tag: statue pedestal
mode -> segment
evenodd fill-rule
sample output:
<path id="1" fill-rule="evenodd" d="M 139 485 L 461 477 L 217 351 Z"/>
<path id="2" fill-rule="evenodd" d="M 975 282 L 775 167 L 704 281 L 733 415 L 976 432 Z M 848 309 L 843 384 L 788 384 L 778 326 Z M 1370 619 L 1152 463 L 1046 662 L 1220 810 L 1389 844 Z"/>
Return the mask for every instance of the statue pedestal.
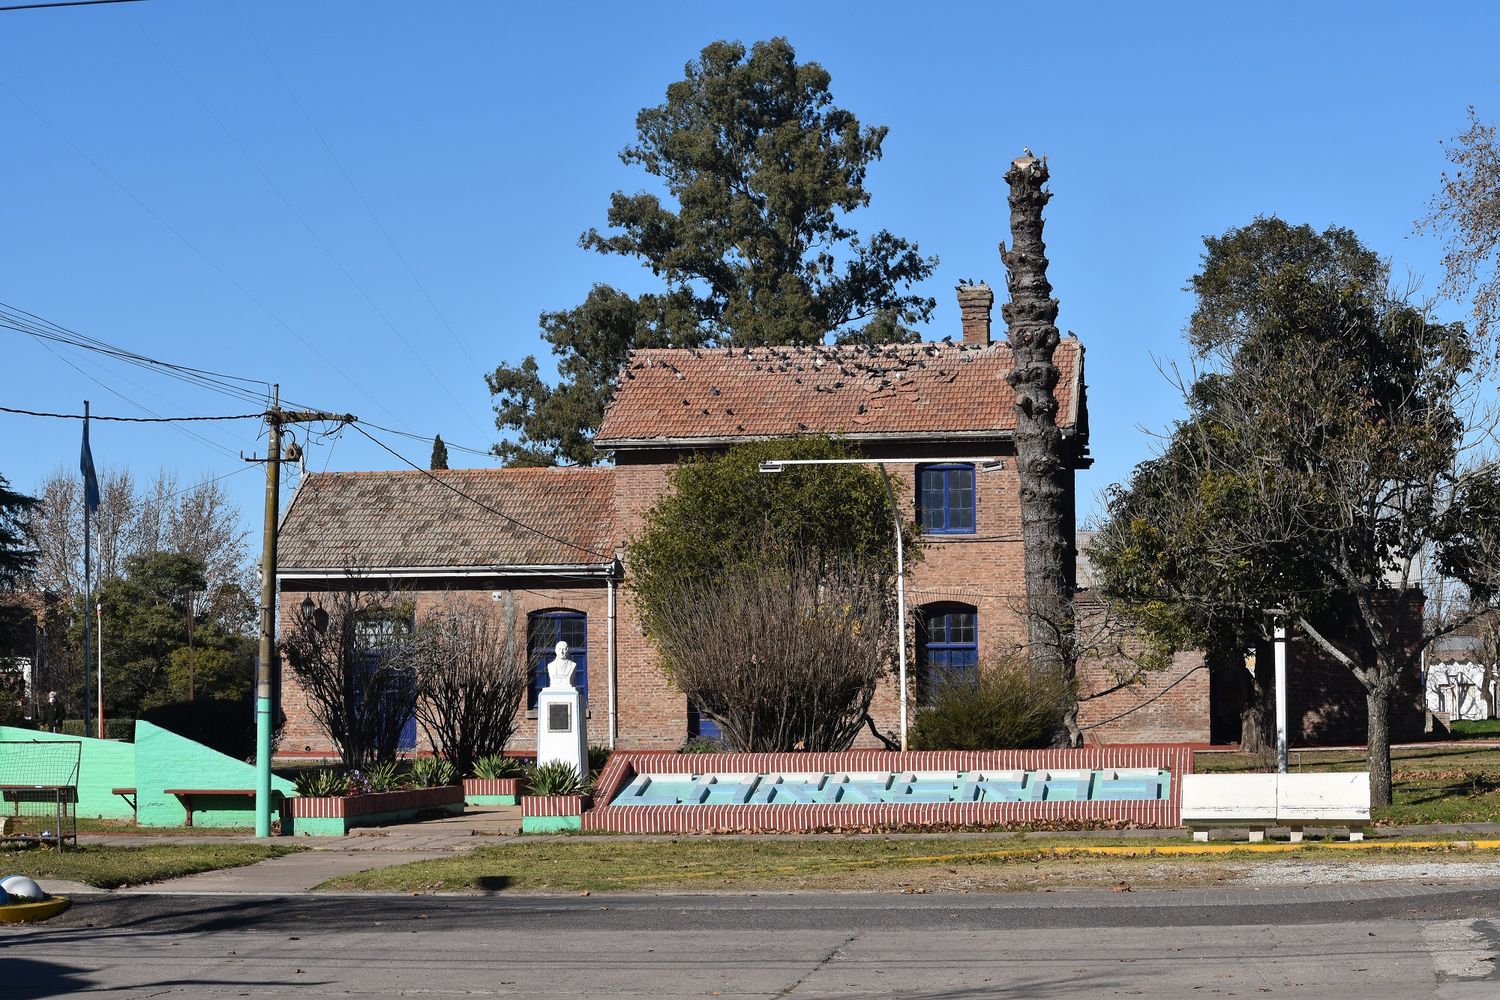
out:
<path id="1" fill-rule="evenodd" d="M 537 764 L 541 765 L 554 761 L 565 761 L 576 768 L 581 778 L 588 779 L 588 766 L 585 709 L 581 693 L 573 686 L 555 687 L 550 685 L 538 693 L 537 710 Z"/>

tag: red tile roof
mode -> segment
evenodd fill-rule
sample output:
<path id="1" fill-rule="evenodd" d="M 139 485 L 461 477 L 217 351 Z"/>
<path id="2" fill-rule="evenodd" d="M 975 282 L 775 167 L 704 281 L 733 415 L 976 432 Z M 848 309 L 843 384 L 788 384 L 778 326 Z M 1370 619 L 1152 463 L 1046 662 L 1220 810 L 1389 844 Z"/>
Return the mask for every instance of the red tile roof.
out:
<path id="1" fill-rule="evenodd" d="M 421 568 L 600 564 L 611 561 L 613 538 L 613 470 L 592 468 L 440 470 L 429 475 L 415 471 L 394 471 L 309 474 L 299 488 L 282 521 L 278 561 L 283 571 L 391 567 Z M 454 487 L 492 510 L 459 496 L 442 484 Z"/>
<path id="2" fill-rule="evenodd" d="M 972 436 L 989 432 L 1009 433 L 1015 425 L 1014 395 L 1004 376 L 1013 368 L 1012 352 L 1004 342 L 978 347 L 940 341 L 874 347 L 834 346 L 727 349 L 649 349 L 632 352 L 596 439 L 605 448 L 639 442 L 688 441 L 826 433 L 855 438 L 910 434 L 952 433 Z M 1059 425 L 1073 427 L 1082 385 L 1082 347 L 1076 339 L 1066 338 L 1057 349 Z"/>

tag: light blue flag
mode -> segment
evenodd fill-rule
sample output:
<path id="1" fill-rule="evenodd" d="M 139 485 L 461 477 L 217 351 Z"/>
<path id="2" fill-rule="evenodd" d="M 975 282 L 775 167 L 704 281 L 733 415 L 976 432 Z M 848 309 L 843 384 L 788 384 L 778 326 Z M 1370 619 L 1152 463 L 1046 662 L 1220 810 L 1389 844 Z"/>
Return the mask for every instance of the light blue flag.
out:
<path id="1" fill-rule="evenodd" d="M 88 421 L 84 420 L 80 462 L 80 470 L 83 476 L 85 493 L 85 504 L 91 513 L 97 511 L 100 504 L 100 492 L 89 442 L 89 432 Z"/>

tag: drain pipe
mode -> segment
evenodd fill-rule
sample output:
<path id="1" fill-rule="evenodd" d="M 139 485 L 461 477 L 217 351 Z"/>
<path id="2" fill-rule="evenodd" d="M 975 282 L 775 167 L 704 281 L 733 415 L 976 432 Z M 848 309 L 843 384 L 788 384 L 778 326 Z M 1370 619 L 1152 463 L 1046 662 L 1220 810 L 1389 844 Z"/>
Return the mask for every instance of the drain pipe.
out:
<path id="1" fill-rule="evenodd" d="M 615 748 L 617 738 L 618 718 L 617 691 L 616 611 L 616 575 L 620 565 L 619 555 L 617 551 L 615 558 L 615 564 L 607 578 L 608 592 L 607 632 L 608 638 L 608 745 L 611 750 Z"/>

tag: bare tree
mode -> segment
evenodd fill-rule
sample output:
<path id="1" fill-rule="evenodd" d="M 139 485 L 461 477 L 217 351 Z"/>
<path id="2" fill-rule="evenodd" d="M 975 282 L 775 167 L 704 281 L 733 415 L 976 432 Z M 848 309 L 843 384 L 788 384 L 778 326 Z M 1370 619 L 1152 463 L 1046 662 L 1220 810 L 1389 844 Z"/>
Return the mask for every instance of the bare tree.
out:
<path id="1" fill-rule="evenodd" d="M 1010 188 L 1012 247 L 1001 247 L 1011 300 L 1002 307 L 1015 364 L 1007 379 L 1015 392 L 1017 468 L 1020 480 L 1028 630 L 1028 657 L 1034 669 L 1059 674 L 1069 689 L 1074 683 L 1072 604 L 1073 590 L 1072 551 L 1063 442 L 1057 422 L 1056 387 L 1061 376 L 1053 358 L 1061 336 L 1055 324 L 1058 308 L 1048 277 L 1042 211 L 1051 196 L 1043 187 L 1049 176 L 1046 161 L 1028 153 L 1012 163 L 1005 176 Z M 1076 706 L 1064 714 L 1063 745 L 1080 745 Z"/>
<path id="2" fill-rule="evenodd" d="M 693 585 L 657 607 L 652 634 L 663 656 L 664 670 L 701 711 L 718 723 L 729 746 L 739 751 L 838 751 L 849 747 L 865 723 L 878 680 L 885 674 L 892 651 L 891 605 L 876 573 L 862 572 L 847 562 L 819 567 L 806 559 L 731 568 L 710 582 Z"/>
<path id="3" fill-rule="evenodd" d="M 396 759 L 402 731 L 414 714 L 417 691 L 416 673 L 412 665 L 414 646 L 410 612 L 386 594 L 359 590 L 351 579 L 350 587 L 320 595 L 306 612 L 298 614 L 283 632 L 281 651 L 308 700 L 310 712 L 336 748 L 346 766 L 356 768 Z"/>
<path id="4" fill-rule="evenodd" d="M 1445 273 L 1442 291 L 1457 300 L 1473 292 L 1472 310 L 1477 331 L 1487 337 L 1496 318 L 1500 316 L 1500 264 L 1500 149 L 1495 125 L 1481 121 L 1471 106 L 1467 128 L 1444 144 L 1446 157 L 1454 169 L 1442 175 L 1439 192 L 1429 204 L 1429 213 L 1418 226 L 1441 233 L 1448 240 L 1443 260 Z"/>
<path id="5" fill-rule="evenodd" d="M 445 757 L 461 775 L 470 775 L 477 758 L 502 752 L 515 732 L 517 714 L 529 684 L 525 636 L 517 630 L 514 606 L 507 606 L 503 621 L 474 607 L 452 601 L 426 614 L 417 629 L 412 658 L 418 686 L 417 715 L 428 734 L 435 752 Z"/>

